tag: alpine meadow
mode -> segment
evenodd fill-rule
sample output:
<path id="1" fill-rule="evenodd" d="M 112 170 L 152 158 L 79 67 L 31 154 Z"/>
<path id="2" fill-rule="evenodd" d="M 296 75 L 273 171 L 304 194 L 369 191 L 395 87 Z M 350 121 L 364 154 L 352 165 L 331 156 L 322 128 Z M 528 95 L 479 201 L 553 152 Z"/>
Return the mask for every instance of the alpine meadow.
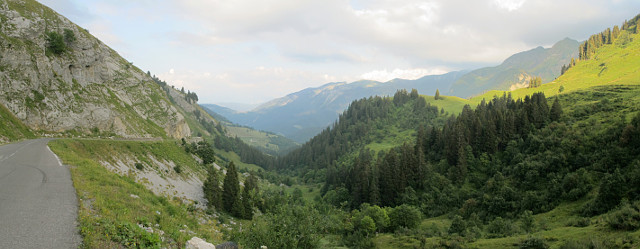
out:
<path id="1" fill-rule="evenodd" d="M 626 0 L 572 6 L 585 15 L 541 29 L 547 22 L 506 23 L 543 3 L 531 1 L 484 1 L 453 11 L 451 5 L 438 0 L 398 6 L 385 1 L 269 2 L 259 3 L 204 1 L 121 2 L 108 0 L 72 1 L 0 0 L 0 225 L 0 248 L 293 248 L 564 248 L 640 248 L 640 16 L 615 16 L 623 6 L 639 6 Z M 502 30 L 484 27 L 498 22 L 508 26 Z M 410 69 L 363 71 L 384 66 Z M 449 20 L 465 15 L 472 24 Z M 451 40 L 461 34 L 472 38 L 464 41 Z M 552 7 L 565 8 L 576 2 L 569 1 Z M 68 218 L 71 222 L 49 221 L 56 217 Z M 233 110 L 233 104 L 254 109 Z M 549 13 L 539 17 L 560 20 Z M 481 14 L 469 14 L 474 5 Z M 617 23 L 600 23 L 613 17 Z"/>

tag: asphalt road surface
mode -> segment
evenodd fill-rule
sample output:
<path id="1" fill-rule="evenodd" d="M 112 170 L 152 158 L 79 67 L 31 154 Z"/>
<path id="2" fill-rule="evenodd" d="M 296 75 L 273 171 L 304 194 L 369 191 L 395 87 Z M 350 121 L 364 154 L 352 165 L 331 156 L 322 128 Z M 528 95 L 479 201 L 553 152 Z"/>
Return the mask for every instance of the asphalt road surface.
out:
<path id="1" fill-rule="evenodd" d="M 48 139 L 36 139 L 0 146 L 0 248 L 77 248 L 81 241 L 77 226 L 77 197 L 71 179 L 68 167 L 61 164 L 59 160 L 47 146 Z"/>

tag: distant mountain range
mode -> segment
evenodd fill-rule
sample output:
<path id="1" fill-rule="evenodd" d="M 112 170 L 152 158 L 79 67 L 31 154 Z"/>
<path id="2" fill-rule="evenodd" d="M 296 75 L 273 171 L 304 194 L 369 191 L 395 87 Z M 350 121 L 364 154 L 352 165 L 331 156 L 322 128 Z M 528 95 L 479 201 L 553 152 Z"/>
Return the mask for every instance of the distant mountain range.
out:
<path id="1" fill-rule="evenodd" d="M 438 89 L 446 92 L 456 80 L 466 73 L 465 71 L 458 71 L 440 75 L 432 75 L 413 80 L 396 79 L 386 82 L 363 80 L 350 83 L 331 83 L 315 88 L 308 88 L 268 102 L 259 106 L 250 112 L 238 112 L 232 109 L 212 104 L 201 105 L 237 124 L 252 127 L 259 130 L 269 131 L 283 135 L 299 143 L 303 143 L 334 122 L 337 118 L 350 104 L 354 100 L 377 95 L 381 96 L 392 95 L 399 89 L 416 89 L 422 93 L 434 93 Z"/>
<path id="2" fill-rule="evenodd" d="M 280 134 L 289 138 L 299 143 L 303 143 L 334 122 L 353 100 L 374 96 L 385 96 L 394 94 L 398 89 L 417 89 L 420 94 L 433 94 L 438 88 L 441 94 L 451 95 L 466 98 L 491 90 L 513 90 L 519 88 L 526 87 L 529 79 L 533 77 L 541 77 L 544 82 L 548 82 L 559 76 L 562 65 L 568 64 L 572 58 L 576 58 L 579 43 L 574 40 L 567 38 L 558 42 L 550 48 L 540 47 L 513 55 L 497 66 L 481 68 L 473 71 L 456 71 L 441 75 L 432 75 L 413 80 L 395 79 L 388 82 L 382 82 L 363 80 L 350 83 L 331 83 L 315 88 L 309 88 L 265 103 L 248 112 L 241 112 L 215 104 L 203 104 L 220 120 L 222 116 L 234 123 Z"/>
<path id="3" fill-rule="evenodd" d="M 477 95 L 489 90 L 513 90 L 528 86 L 528 81 L 533 77 L 541 77 L 543 83 L 550 82 L 560 75 L 562 65 L 569 64 L 571 58 L 577 58 L 579 42 L 568 38 L 566 38 L 554 44 L 551 48 L 538 47 L 534 49 L 518 53 L 511 56 L 498 66 L 481 68 L 470 72 L 457 80 L 446 94 L 466 98 Z"/>

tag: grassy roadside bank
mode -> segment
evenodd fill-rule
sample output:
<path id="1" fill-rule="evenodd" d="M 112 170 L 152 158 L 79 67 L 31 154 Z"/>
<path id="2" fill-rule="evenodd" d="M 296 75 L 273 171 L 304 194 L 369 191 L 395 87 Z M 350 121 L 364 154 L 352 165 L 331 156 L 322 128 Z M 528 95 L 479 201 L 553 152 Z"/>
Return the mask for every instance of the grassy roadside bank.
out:
<path id="1" fill-rule="evenodd" d="M 70 169 L 73 181 L 79 200 L 79 209 L 78 220 L 84 248 L 111 248 L 116 247 L 151 248 L 182 248 L 185 242 L 194 236 L 202 238 L 210 242 L 220 242 L 222 238 L 215 221 L 211 221 L 212 217 L 197 209 L 192 205 L 188 205 L 179 200 L 156 195 L 142 185 L 135 182 L 132 176 L 123 176 L 110 172 L 99 163 L 100 155 L 95 153 L 116 153 L 127 148 L 135 153 L 148 153 L 143 148 L 149 146 L 162 148 L 168 158 L 178 161 L 185 160 L 183 150 L 171 142 L 140 142 L 60 139 L 49 142 L 50 147 Z"/>

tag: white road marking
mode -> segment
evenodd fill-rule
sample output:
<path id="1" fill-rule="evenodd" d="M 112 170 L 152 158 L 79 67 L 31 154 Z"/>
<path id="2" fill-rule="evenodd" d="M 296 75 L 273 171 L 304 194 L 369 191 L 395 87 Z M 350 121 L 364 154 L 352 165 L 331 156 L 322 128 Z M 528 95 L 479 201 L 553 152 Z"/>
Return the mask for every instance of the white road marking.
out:
<path id="1" fill-rule="evenodd" d="M 63 165 L 59 157 L 50 149 L 48 145 L 46 146 L 50 153 L 54 155 L 57 161 L 59 166 L 63 166 Z"/>

